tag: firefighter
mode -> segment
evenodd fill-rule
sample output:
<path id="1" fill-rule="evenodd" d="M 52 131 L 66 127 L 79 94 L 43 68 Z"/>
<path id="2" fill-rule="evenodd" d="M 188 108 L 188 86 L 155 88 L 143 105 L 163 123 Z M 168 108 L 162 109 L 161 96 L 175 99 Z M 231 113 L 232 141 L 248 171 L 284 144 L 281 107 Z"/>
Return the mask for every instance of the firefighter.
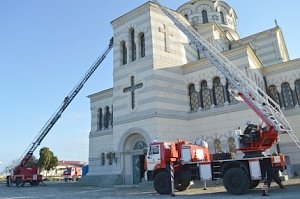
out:
<path id="1" fill-rule="evenodd" d="M 279 172 L 280 170 L 276 168 L 273 168 L 271 164 L 271 162 L 265 161 L 264 162 L 262 165 L 262 169 L 263 173 L 262 171 L 263 176 L 262 176 L 264 180 L 266 177 L 268 186 L 269 188 L 273 180 L 276 182 L 281 189 L 284 189 L 284 187 L 282 183 L 282 181 L 279 176 Z M 266 175 L 268 176 L 265 176 Z"/>
<path id="2" fill-rule="evenodd" d="M 257 125 L 254 125 L 251 121 L 247 121 L 246 123 L 246 127 L 244 131 L 244 133 L 242 137 L 243 141 L 246 143 L 247 143 L 258 140 L 259 138 L 259 134 Z"/>

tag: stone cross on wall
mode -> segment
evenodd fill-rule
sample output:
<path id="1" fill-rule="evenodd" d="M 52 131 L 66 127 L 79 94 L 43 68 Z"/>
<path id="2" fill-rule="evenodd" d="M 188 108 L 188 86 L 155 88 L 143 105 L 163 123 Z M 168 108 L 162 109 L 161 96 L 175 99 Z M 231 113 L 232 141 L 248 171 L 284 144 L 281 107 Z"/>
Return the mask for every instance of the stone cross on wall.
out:
<path id="1" fill-rule="evenodd" d="M 159 31 L 162 33 L 164 33 L 165 46 L 165 50 L 166 52 L 170 52 L 170 36 L 172 36 L 174 35 L 170 32 L 168 27 L 164 24 L 163 23 L 163 28 L 159 27 Z"/>
<path id="2" fill-rule="evenodd" d="M 131 92 L 131 106 L 133 110 L 135 107 L 135 90 L 143 87 L 143 83 L 135 84 L 134 76 L 131 76 L 131 86 L 129 87 L 124 88 L 123 91 L 124 93 Z"/>

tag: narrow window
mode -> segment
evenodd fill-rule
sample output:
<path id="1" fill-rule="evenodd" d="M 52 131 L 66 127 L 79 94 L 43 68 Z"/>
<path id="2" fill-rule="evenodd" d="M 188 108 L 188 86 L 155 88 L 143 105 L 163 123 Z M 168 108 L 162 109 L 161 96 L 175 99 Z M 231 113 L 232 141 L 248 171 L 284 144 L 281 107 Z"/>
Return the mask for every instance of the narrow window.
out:
<path id="1" fill-rule="evenodd" d="M 198 60 L 202 59 L 201 58 L 200 54 L 200 50 L 198 48 L 197 50 Z"/>
<path id="2" fill-rule="evenodd" d="M 223 12 L 220 12 L 221 23 L 224 24 L 225 24 L 225 20 Z"/>
<path id="3" fill-rule="evenodd" d="M 113 105 L 112 107 L 111 113 L 110 124 L 112 128 L 113 126 Z"/>
<path id="4" fill-rule="evenodd" d="M 223 106 L 224 104 L 224 98 L 223 87 L 222 85 L 219 77 L 216 77 L 213 81 L 213 95 L 214 99 L 213 100 L 215 105 L 218 106 Z"/>
<path id="5" fill-rule="evenodd" d="M 269 95 L 275 102 L 279 104 L 279 98 L 277 89 L 275 85 L 271 85 L 269 88 Z"/>
<path id="6" fill-rule="evenodd" d="M 131 39 L 131 49 L 132 61 L 135 61 L 136 59 L 136 45 L 134 40 L 135 36 L 135 32 L 134 29 L 131 29 L 130 33 Z"/>
<path id="7" fill-rule="evenodd" d="M 105 153 L 101 153 L 101 165 L 103 165 L 104 167 L 105 163 Z"/>
<path id="8" fill-rule="evenodd" d="M 141 33 L 140 38 L 140 47 L 141 57 L 145 57 L 145 38 L 144 33 Z"/>
<path id="9" fill-rule="evenodd" d="M 199 105 L 198 101 L 198 97 L 195 87 L 194 83 L 193 85 L 192 83 L 189 87 L 189 91 L 190 103 L 190 107 L 191 111 L 195 111 L 197 110 L 199 106 L 198 103 Z"/>
<path id="10" fill-rule="evenodd" d="M 298 102 L 299 105 L 300 101 L 300 79 L 299 79 L 295 81 L 295 87 L 296 95 Z"/>
<path id="11" fill-rule="evenodd" d="M 103 126 L 103 115 L 102 108 L 99 108 L 98 111 L 98 123 L 97 121 L 98 125 L 98 130 L 102 130 Z"/>
<path id="12" fill-rule="evenodd" d="M 121 44 L 122 54 L 122 63 L 123 65 L 127 64 L 127 50 L 125 41 L 124 40 Z"/>
<path id="13" fill-rule="evenodd" d="M 184 14 L 184 16 L 188 21 L 189 17 L 188 14 Z"/>
<path id="14" fill-rule="evenodd" d="M 202 103 L 201 105 L 203 109 L 207 109 L 210 108 L 211 104 L 211 100 L 210 91 L 208 88 L 207 83 L 205 80 L 201 82 L 201 86 L 200 97 Z"/>
<path id="15" fill-rule="evenodd" d="M 203 23 L 208 23 L 208 18 L 207 11 L 206 10 L 202 10 L 202 15 Z"/>
<path id="16" fill-rule="evenodd" d="M 233 93 L 231 92 L 232 88 L 232 87 L 229 81 L 227 80 L 226 86 L 227 90 L 227 94 L 229 101 L 230 104 L 233 104 L 238 103 L 238 99 L 237 101 Z"/>
<path id="17" fill-rule="evenodd" d="M 109 126 L 110 116 L 110 111 L 108 106 L 105 107 L 104 123 L 104 127 L 106 130 Z"/>
<path id="18" fill-rule="evenodd" d="M 283 83 L 281 87 L 282 87 L 282 94 L 285 107 L 286 108 L 294 108 L 295 105 L 294 102 L 291 89 L 290 86 L 290 84 L 286 82 L 287 83 Z"/>

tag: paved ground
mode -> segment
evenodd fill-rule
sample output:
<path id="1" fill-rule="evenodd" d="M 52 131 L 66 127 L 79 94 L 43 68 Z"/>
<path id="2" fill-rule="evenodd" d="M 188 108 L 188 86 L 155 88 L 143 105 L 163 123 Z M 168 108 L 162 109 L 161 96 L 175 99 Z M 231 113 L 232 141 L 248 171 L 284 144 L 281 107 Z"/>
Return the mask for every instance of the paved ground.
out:
<path id="1" fill-rule="evenodd" d="M 51 199 L 92 199 L 96 198 L 107 199 L 129 198 L 132 199 L 136 198 L 141 199 L 145 198 L 149 199 L 168 198 L 172 196 L 162 196 L 157 194 L 153 189 L 151 185 L 144 185 L 140 187 L 129 187 L 107 188 L 92 187 L 80 186 L 76 183 L 54 182 L 46 182 L 47 186 L 42 186 L 34 187 L 26 186 L 21 188 L 13 187 L 6 187 L 5 184 L 0 184 L 0 199 Z M 227 193 L 223 186 L 219 186 L 212 183 L 207 190 L 203 190 L 203 184 L 194 184 L 189 190 L 182 192 L 175 192 L 175 198 L 186 198 L 191 199 L 202 198 L 206 199 L 233 198 L 240 199 L 238 198 L 250 199 L 263 198 L 260 191 L 261 185 L 257 188 L 253 190 L 250 190 L 248 194 L 240 196 L 231 195 Z M 279 189 L 274 182 L 271 188 L 270 196 L 264 198 L 299 198 L 300 192 L 300 179 L 294 179 L 284 182 L 286 189 Z"/>

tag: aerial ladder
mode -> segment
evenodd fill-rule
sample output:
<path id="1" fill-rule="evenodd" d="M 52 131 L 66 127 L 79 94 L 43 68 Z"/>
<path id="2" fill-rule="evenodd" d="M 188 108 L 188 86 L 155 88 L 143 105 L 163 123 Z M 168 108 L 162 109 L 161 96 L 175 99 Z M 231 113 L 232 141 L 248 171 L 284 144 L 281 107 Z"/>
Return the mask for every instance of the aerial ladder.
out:
<path id="1" fill-rule="evenodd" d="M 45 124 L 39 132 L 32 142 L 18 161 L 17 165 L 11 172 L 10 176 L 7 176 L 7 185 L 12 185 L 12 183 L 16 183 L 17 186 L 24 185 L 24 183 L 28 182 L 32 185 L 38 185 L 41 181 L 42 176 L 38 174 L 37 168 L 26 168 L 26 165 L 32 156 L 34 152 L 61 116 L 68 106 L 80 91 L 84 85 L 91 76 L 106 57 L 108 53 L 109 53 L 113 46 L 113 38 L 111 38 L 107 47 L 102 55 L 98 57 L 96 61 L 93 64 L 88 70 L 83 77 L 79 82 L 64 99 L 60 106 Z"/>
<path id="2" fill-rule="evenodd" d="M 177 13 L 176 14 L 160 4 L 157 0 L 152 0 L 175 25 L 180 30 L 185 34 L 190 41 L 229 81 L 231 86 L 231 92 L 236 96 L 240 96 L 261 119 L 268 126 L 268 133 L 261 134 L 265 137 L 251 147 L 247 147 L 241 150 L 244 152 L 250 152 L 263 151 L 271 147 L 272 144 L 278 140 L 278 134 L 288 134 L 300 150 L 300 142 L 298 137 L 294 133 L 289 123 L 281 110 L 279 105 L 239 69 L 212 45 L 203 38 L 196 30 L 193 26 L 183 21 L 183 20 L 187 21 L 183 17 Z"/>

